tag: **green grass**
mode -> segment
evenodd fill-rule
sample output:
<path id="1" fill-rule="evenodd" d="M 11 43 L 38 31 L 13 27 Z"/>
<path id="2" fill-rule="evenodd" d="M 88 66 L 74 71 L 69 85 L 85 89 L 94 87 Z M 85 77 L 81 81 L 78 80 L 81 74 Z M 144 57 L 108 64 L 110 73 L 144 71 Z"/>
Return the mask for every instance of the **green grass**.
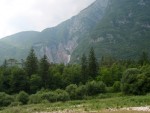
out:
<path id="1" fill-rule="evenodd" d="M 93 99 L 91 98 L 86 99 L 88 100 L 80 100 L 64 102 L 48 103 L 47 102 L 39 104 L 33 105 L 29 105 L 19 106 L 11 107 L 1 108 L 0 113 L 29 113 L 42 112 L 61 111 L 68 110 L 72 110 L 77 113 L 85 111 L 88 113 L 88 112 L 95 111 L 101 113 L 100 111 L 107 112 L 105 113 L 109 112 L 107 110 L 111 108 L 116 109 L 126 107 L 142 106 L 146 106 L 150 105 L 150 95 L 142 96 L 122 96 L 118 97 L 110 96 L 109 94 L 109 96 L 102 99 L 102 96 L 93 97 Z M 130 111 L 120 111 L 114 112 L 110 111 L 113 113 L 131 113 Z M 102 111 L 105 110 L 107 111 Z M 133 113 L 135 112 L 131 112 Z M 138 113 L 137 111 L 136 113 Z M 140 113 L 142 113 L 141 111 Z"/>

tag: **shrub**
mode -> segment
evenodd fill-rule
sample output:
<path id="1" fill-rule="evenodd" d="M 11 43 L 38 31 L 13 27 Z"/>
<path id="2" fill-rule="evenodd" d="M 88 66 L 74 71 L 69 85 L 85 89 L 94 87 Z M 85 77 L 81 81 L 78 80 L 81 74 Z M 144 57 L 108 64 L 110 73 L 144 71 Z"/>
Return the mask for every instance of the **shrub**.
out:
<path id="1" fill-rule="evenodd" d="M 100 93 L 105 93 L 106 91 L 106 85 L 101 81 L 95 82 L 97 81 L 92 81 L 90 82 L 89 82 L 86 84 L 87 90 L 89 96 L 96 95 Z"/>
<path id="2" fill-rule="evenodd" d="M 0 92 L 0 105 L 1 107 L 10 105 L 14 100 L 15 99 L 11 96 L 3 92 Z"/>
<path id="3" fill-rule="evenodd" d="M 120 92 L 121 90 L 121 85 L 120 81 L 116 81 L 113 85 L 113 92 Z"/>
<path id="4" fill-rule="evenodd" d="M 8 106 L 12 107 L 22 105 L 22 103 L 20 102 L 15 102 L 17 101 L 13 102 Z"/>
<path id="5" fill-rule="evenodd" d="M 57 95 L 57 101 L 66 101 L 70 99 L 70 95 L 69 97 L 68 91 L 67 93 L 65 90 L 58 89 L 55 91 Z"/>
<path id="6" fill-rule="evenodd" d="M 42 102 L 41 94 L 37 94 L 39 93 L 30 95 L 29 99 L 29 103 L 32 104 L 37 104 Z"/>
<path id="7" fill-rule="evenodd" d="M 21 102 L 23 104 L 27 104 L 29 99 L 29 96 L 26 92 L 22 91 L 17 95 L 17 101 Z"/>
<path id="8" fill-rule="evenodd" d="M 83 99 L 86 95 L 87 97 L 87 87 L 84 85 L 79 86 L 76 90 L 76 95 L 77 99 Z"/>
<path id="9" fill-rule="evenodd" d="M 106 92 L 109 93 L 113 93 L 114 91 L 113 92 L 113 87 L 106 87 Z"/>
<path id="10" fill-rule="evenodd" d="M 41 95 L 41 99 L 43 100 L 47 100 L 49 102 L 56 102 L 58 97 L 57 93 L 52 91 L 48 91 L 50 92 L 43 92 Z"/>
<path id="11" fill-rule="evenodd" d="M 150 77 L 145 73 L 141 73 L 138 69 L 134 68 L 129 68 L 131 69 L 127 69 L 123 75 L 122 82 L 122 89 L 123 93 L 128 94 L 134 94 L 138 95 L 145 94 L 149 91 L 150 86 L 149 85 L 150 79 L 149 79 Z"/>
<path id="12" fill-rule="evenodd" d="M 70 85 L 66 87 L 66 91 L 69 93 L 70 97 L 70 99 L 76 99 L 76 95 L 77 85 L 75 84 L 70 84 Z"/>
<path id="13" fill-rule="evenodd" d="M 31 103 L 35 104 L 43 102 L 53 102 L 62 101 L 66 101 L 70 99 L 70 97 L 68 93 L 64 90 L 57 89 L 56 91 L 45 91 L 47 90 L 43 91 L 40 91 L 35 94 L 31 95 L 29 99 L 29 103 L 31 104 Z"/>

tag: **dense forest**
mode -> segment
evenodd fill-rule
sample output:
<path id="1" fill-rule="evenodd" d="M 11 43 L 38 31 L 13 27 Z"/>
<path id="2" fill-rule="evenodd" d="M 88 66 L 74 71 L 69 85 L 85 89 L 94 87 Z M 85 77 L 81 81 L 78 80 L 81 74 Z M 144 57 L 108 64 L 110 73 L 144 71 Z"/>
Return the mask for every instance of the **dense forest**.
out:
<path id="1" fill-rule="evenodd" d="M 90 96 L 95 96 L 99 94 L 111 93 L 115 93 L 119 92 L 124 95 L 142 95 L 147 94 L 150 90 L 150 60 L 148 54 L 145 52 L 141 52 L 141 55 L 138 60 L 120 60 L 107 56 L 102 57 L 100 61 L 96 59 L 94 50 L 95 49 L 91 48 L 88 55 L 83 54 L 81 59 L 80 64 L 59 64 L 49 63 L 45 54 L 39 61 L 37 58 L 32 48 L 26 59 L 23 63 L 21 67 L 19 66 L 8 66 L 5 60 L 3 64 L 0 68 L 0 106 L 16 105 L 21 104 L 30 104 L 35 103 L 33 104 L 44 102 L 52 102 L 72 100 L 85 99 Z"/>

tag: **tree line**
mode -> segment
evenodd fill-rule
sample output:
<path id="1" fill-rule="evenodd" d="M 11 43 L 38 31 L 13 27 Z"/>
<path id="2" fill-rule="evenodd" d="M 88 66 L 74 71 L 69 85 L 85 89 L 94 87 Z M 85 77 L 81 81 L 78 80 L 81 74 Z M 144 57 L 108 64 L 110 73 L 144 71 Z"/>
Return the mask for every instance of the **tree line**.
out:
<path id="1" fill-rule="evenodd" d="M 24 63 L 23 67 L 18 67 L 16 66 L 10 67 L 6 65 L 2 65 L 0 68 L 0 92 L 4 92 L 10 95 L 14 95 L 19 93 L 19 95 L 24 95 L 19 98 L 29 97 L 26 95 L 31 94 L 30 103 L 38 103 L 45 99 L 50 102 L 66 100 L 73 99 L 83 99 L 87 96 L 93 96 L 102 93 L 108 93 L 121 92 L 124 94 L 133 94 L 138 95 L 145 94 L 150 92 L 150 60 L 147 53 L 143 52 L 137 61 L 133 60 L 117 60 L 110 57 L 102 57 L 100 61 L 96 59 L 94 50 L 95 49 L 91 48 L 88 55 L 83 54 L 81 59 L 80 64 L 69 64 L 65 65 L 63 64 L 59 64 L 49 63 L 47 58 L 45 54 L 39 61 L 35 54 L 33 49 L 31 49 Z M 5 94 L 1 93 L 0 95 L 6 95 L 3 97 L 10 97 Z M 28 100 L 27 98 L 22 100 Z M 26 101 L 22 103 L 27 103 Z"/>

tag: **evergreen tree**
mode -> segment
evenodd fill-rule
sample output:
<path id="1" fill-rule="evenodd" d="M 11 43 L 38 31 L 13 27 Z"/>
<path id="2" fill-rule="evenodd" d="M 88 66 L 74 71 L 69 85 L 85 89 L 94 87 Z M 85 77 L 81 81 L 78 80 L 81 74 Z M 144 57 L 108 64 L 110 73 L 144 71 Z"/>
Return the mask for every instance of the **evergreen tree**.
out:
<path id="1" fill-rule="evenodd" d="M 44 57 L 40 60 L 40 64 L 39 73 L 41 77 L 43 85 L 45 88 L 48 88 L 49 76 L 48 77 L 49 64 L 47 60 L 47 58 L 45 54 Z"/>
<path id="2" fill-rule="evenodd" d="M 33 47 L 30 51 L 29 55 L 27 56 L 25 64 L 25 68 L 26 72 L 29 77 L 32 75 L 37 73 L 38 69 L 38 60 L 34 52 L 34 51 Z"/>
<path id="3" fill-rule="evenodd" d="M 85 83 L 86 83 L 86 82 L 88 78 L 88 68 L 87 70 L 88 66 L 87 62 L 88 64 L 87 59 L 85 55 L 86 54 L 83 54 L 81 60 L 81 70 L 82 82 Z"/>
<path id="4" fill-rule="evenodd" d="M 5 59 L 2 66 L 3 68 L 7 68 L 8 67 L 7 62 L 7 60 Z"/>
<path id="5" fill-rule="evenodd" d="M 11 84 L 10 83 L 11 87 L 11 92 L 14 93 L 18 93 L 23 90 L 29 92 L 29 81 L 27 76 L 25 76 L 24 70 L 21 69 L 16 67 L 17 68 L 14 68 L 12 69 L 10 82 Z"/>
<path id="6" fill-rule="evenodd" d="M 98 72 L 98 65 L 97 60 L 95 56 L 95 53 L 93 48 L 91 48 L 89 55 L 88 64 L 88 68 L 89 76 L 93 78 L 95 78 L 97 76 Z"/>
<path id="7" fill-rule="evenodd" d="M 140 65 L 143 65 L 149 63 L 149 60 L 148 53 L 145 52 L 144 51 L 140 57 L 139 62 Z"/>

